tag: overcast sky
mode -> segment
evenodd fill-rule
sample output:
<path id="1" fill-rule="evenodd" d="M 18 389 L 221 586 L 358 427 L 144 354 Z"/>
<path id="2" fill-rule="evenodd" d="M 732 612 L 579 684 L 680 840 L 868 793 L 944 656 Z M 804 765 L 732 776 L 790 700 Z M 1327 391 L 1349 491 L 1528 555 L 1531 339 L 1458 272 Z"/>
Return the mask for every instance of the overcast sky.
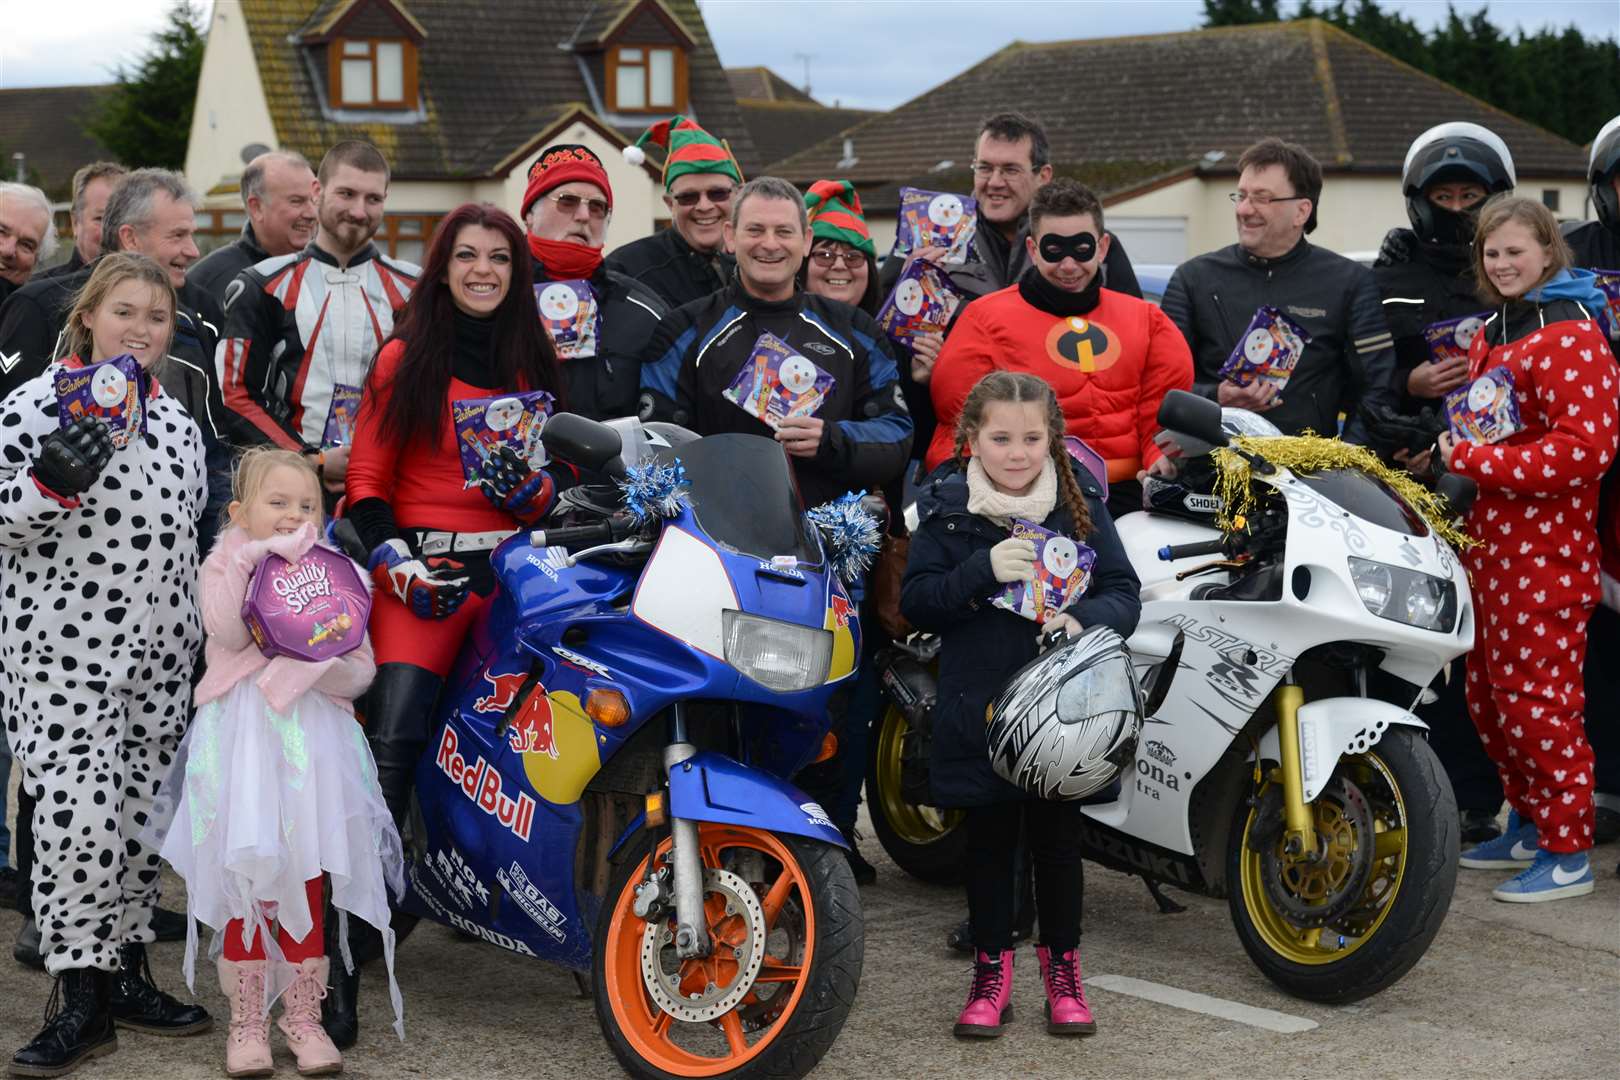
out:
<path id="1" fill-rule="evenodd" d="M 722 63 L 728 66 L 769 66 L 797 85 L 804 82 L 804 61 L 794 54 L 809 54 L 811 91 L 821 100 L 856 107 L 889 109 L 931 88 L 948 75 L 963 70 L 1013 40 L 1038 41 L 1167 32 L 1197 28 L 1203 18 L 1200 0 L 864 0 L 699 0 Z M 161 25 L 171 0 L 71 0 L 66 4 L 25 0 L 0 0 L 5 32 L 0 38 L 0 87 L 64 85 L 110 81 L 114 68 L 139 56 L 152 32 Z M 1460 12 L 1488 7 L 1493 21 L 1505 28 L 1578 25 L 1589 37 L 1620 35 L 1620 0 L 1455 0 Z M 1380 5 L 1430 27 L 1446 17 L 1446 0 L 1386 0 Z M 1292 0 L 1283 0 L 1285 12 L 1297 6 Z"/>

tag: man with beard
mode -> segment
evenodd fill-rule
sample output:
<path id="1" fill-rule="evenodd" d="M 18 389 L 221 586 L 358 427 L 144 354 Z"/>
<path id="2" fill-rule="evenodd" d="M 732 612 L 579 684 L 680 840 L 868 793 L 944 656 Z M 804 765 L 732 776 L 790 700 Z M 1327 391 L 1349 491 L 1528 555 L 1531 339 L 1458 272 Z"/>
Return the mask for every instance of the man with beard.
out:
<path id="1" fill-rule="evenodd" d="M 668 147 L 663 169 L 664 201 L 672 216 L 671 227 L 620 247 L 607 258 L 608 268 L 636 279 L 656 292 L 671 309 L 707 296 L 727 286 L 736 262 L 724 246 L 724 232 L 731 201 L 743 179 L 739 167 L 727 144 L 682 115 L 653 125 L 623 155 L 633 166 L 645 162 L 644 144 Z"/>
<path id="2" fill-rule="evenodd" d="M 335 144 L 322 159 L 317 178 L 317 230 L 313 242 L 299 252 L 265 259 L 239 274 L 226 288 L 226 325 L 217 352 L 217 372 L 223 390 L 230 438 L 239 446 L 272 444 L 314 456 L 331 502 L 343 493 L 354 416 L 367 369 L 414 285 L 419 269 L 413 264 L 383 256 L 371 242 L 383 220 L 390 175 L 388 164 L 375 147 L 359 140 Z"/>
<path id="3" fill-rule="evenodd" d="M 1479 207 L 1492 194 L 1511 190 L 1517 182 L 1511 153 L 1498 135 L 1476 124 L 1457 122 L 1440 124 L 1419 135 L 1406 153 L 1402 182 L 1411 229 L 1395 228 L 1386 237 L 1373 269 L 1386 321 L 1395 342 L 1396 383 L 1404 415 L 1425 410 L 1437 433 L 1444 420 L 1444 397 L 1467 381 L 1469 345 L 1489 314 L 1479 297 L 1472 269 L 1472 246 Z M 1474 847 L 1501 834 L 1495 820 L 1503 802 L 1502 783 L 1467 712 L 1461 677 L 1441 678 L 1431 687 L 1439 697 L 1416 711 L 1430 726 L 1430 742 L 1450 778 L 1460 812 L 1462 844 Z M 1431 449 L 1385 443 L 1377 418 L 1369 417 L 1373 447 L 1423 477 L 1431 472 Z M 1430 337 L 1436 338 L 1439 347 L 1431 352 Z"/>
<path id="4" fill-rule="evenodd" d="M 1372 410 L 1396 405 L 1393 343 L 1370 271 L 1353 261 L 1304 240 L 1315 227 L 1322 186 L 1321 166 L 1302 146 L 1269 137 L 1248 148 L 1240 158 L 1237 190 L 1231 193 L 1239 242 L 1184 262 L 1171 277 L 1162 306 L 1193 349 L 1196 391 L 1225 405 L 1261 412 L 1285 434 L 1296 435 L 1308 429 L 1324 435 L 1337 434 L 1342 414 L 1346 442 L 1366 443 L 1366 428 L 1357 404 Z M 1309 336 L 1282 392 L 1264 378 L 1242 384 L 1220 373 L 1262 305 L 1277 308 Z"/>
<path id="5" fill-rule="evenodd" d="M 106 206 L 113 190 L 129 170 L 114 162 L 98 161 L 81 167 L 75 172 L 72 183 L 71 219 L 73 228 L 74 249 L 66 262 L 36 275 L 40 279 L 58 277 L 76 273 L 95 260 L 100 255 Z"/>
<path id="6" fill-rule="evenodd" d="M 55 251 L 57 236 L 48 201 L 39 189 L 24 184 L 0 182 L 0 302 L 29 281 L 40 258 L 48 258 Z"/>
<path id="7" fill-rule="evenodd" d="M 248 164 L 241 177 L 241 196 L 248 219 L 239 239 L 208 254 L 189 271 L 188 280 L 223 303 L 225 289 L 244 270 L 266 259 L 302 251 L 316 232 L 315 177 L 307 160 L 299 153 L 275 151 L 259 155 Z"/>
<path id="8" fill-rule="evenodd" d="M 641 354 L 667 310 L 662 300 L 648 287 L 603 265 L 602 243 L 612 211 L 612 187 L 599 157 L 585 146 L 562 144 L 544 149 L 529 171 L 521 212 L 527 234 L 541 316 L 556 346 L 568 411 L 601 420 L 637 414 Z M 596 319 L 592 327 L 588 306 L 595 304 Z"/>

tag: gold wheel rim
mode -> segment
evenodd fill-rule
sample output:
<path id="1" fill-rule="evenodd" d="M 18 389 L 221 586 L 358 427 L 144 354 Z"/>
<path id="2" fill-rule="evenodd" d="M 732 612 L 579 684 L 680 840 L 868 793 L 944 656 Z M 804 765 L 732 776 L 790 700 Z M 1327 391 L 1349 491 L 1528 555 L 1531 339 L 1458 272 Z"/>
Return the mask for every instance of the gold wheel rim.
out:
<path id="1" fill-rule="evenodd" d="M 1356 907 L 1326 927 L 1300 927 L 1272 907 L 1265 888 L 1262 857 L 1248 848 L 1248 834 L 1256 819 L 1253 810 L 1244 823 L 1239 887 L 1251 921 L 1265 944 L 1280 957 L 1299 965 L 1318 966 L 1342 961 L 1373 938 L 1392 909 L 1404 881 L 1407 858 L 1406 813 L 1403 796 L 1388 767 L 1373 750 L 1348 760 L 1342 765 L 1365 774 L 1356 778 L 1374 807 L 1374 866 Z M 1316 827 L 1329 837 L 1329 856 L 1323 869 L 1301 872 L 1295 865 L 1285 875 L 1284 888 L 1300 887 L 1313 892 L 1320 887 L 1320 876 L 1342 872 L 1343 829 L 1349 826 L 1336 805 L 1319 802 L 1311 806 Z M 1366 791 L 1374 782 L 1383 789 L 1375 793 Z"/>
<path id="2" fill-rule="evenodd" d="M 877 789 L 877 800 L 890 827 L 904 842 L 917 846 L 924 846 L 938 841 L 961 824 L 964 812 L 916 805 L 905 800 L 901 793 L 902 760 L 906 741 L 910 736 L 910 726 L 904 714 L 892 703 L 886 710 L 879 730 L 874 781 Z"/>

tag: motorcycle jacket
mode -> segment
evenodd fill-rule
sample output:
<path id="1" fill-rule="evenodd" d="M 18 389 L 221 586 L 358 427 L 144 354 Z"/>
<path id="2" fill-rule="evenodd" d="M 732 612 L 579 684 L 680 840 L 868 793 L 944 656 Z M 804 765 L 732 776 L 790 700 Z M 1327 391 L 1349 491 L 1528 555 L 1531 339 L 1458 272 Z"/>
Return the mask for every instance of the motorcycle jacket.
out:
<path id="1" fill-rule="evenodd" d="M 565 409 L 598 421 L 636 415 L 638 409 L 642 352 L 655 334 L 668 308 L 653 290 L 627 276 L 601 266 L 589 281 L 598 302 L 600 325 L 595 357 L 557 358 L 564 381 Z M 537 293 L 554 279 L 538 259 L 532 261 Z"/>
<path id="2" fill-rule="evenodd" d="M 1383 313 L 1394 342 L 1395 360 L 1394 385 L 1404 413 L 1412 413 L 1435 400 L 1416 398 L 1407 393 L 1408 374 L 1432 356 L 1423 330 L 1434 323 L 1488 312 L 1488 305 L 1479 299 L 1473 273 L 1469 246 L 1422 243 L 1411 229 L 1391 229 L 1371 270 L 1382 299 Z"/>
<path id="3" fill-rule="evenodd" d="M 1599 221 L 1570 223 L 1564 226 L 1563 235 L 1572 252 L 1575 266 L 1586 269 L 1620 270 L 1620 229 L 1611 229 Z"/>
<path id="4" fill-rule="evenodd" d="M 251 222 L 243 224 L 242 233 L 238 239 L 211 252 L 189 268 L 187 275 L 187 283 L 195 286 L 222 304 L 228 287 L 241 272 L 272 256 L 258 243 Z"/>
<path id="5" fill-rule="evenodd" d="M 734 257 L 722 251 L 706 256 L 690 246 L 673 225 L 663 230 L 620 247 L 606 257 L 605 263 L 608 269 L 634 279 L 657 294 L 671 310 L 709 295 L 724 288 L 735 267 Z"/>
<path id="6" fill-rule="evenodd" d="M 344 268 L 313 242 L 301 252 L 265 260 L 242 272 L 226 289 L 226 328 L 218 346 L 216 367 L 228 413 L 229 437 L 240 446 L 270 443 L 292 450 L 321 448 L 336 385 L 359 391 L 374 356 L 393 328 L 395 314 L 407 301 L 419 270 L 414 264 L 390 259 L 369 245 Z"/>
<path id="7" fill-rule="evenodd" d="M 814 414 L 826 422 L 819 451 L 813 459 L 791 457 L 805 506 L 813 506 L 853 490 L 877 491 L 902 473 L 912 438 L 912 425 L 899 387 L 897 370 L 882 334 L 871 317 L 849 305 L 797 290 L 788 301 L 762 301 L 750 295 L 735 279 L 726 290 L 670 313 L 646 354 L 642 370 L 642 420 L 672 420 L 703 435 L 737 432 L 773 437 L 773 429 L 721 394 L 753 358 L 755 342 L 768 331 L 834 377 L 831 388 Z"/>
<path id="8" fill-rule="evenodd" d="M 995 774 L 986 741 L 986 708 L 1015 673 L 1038 655 L 1037 624 L 990 602 L 1005 587 L 994 578 L 989 549 L 1009 536 L 1008 530 L 968 511 L 968 485 L 965 471 L 949 460 L 926 479 L 918 495 L 919 527 L 913 532 L 900 600 L 902 613 L 917 629 L 940 634 L 938 702 L 934 716 L 929 765 L 932 804 L 944 807 L 967 807 L 1024 799 L 1032 797 Z M 1101 486 L 1079 465 L 1072 466 L 1093 523 L 1092 534 L 1077 538 L 1097 554 L 1085 595 L 1065 609 L 1087 629 L 1106 625 L 1124 638 L 1134 632 L 1141 612 L 1140 585 L 1101 497 Z M 1060 498 L 1041 526 L 1072 537 L 1073 522 Z"/>
<path id="9" fill-rule="evenodd" d="M 1311 336 L 1276 406 L 1262 414 L 1285 434 L 1298 434 L 1307 429 L 1329 436 L 1339 432 L 1339 416 L 1345 415 L 1344 440 L 1363 444 L 1365 435 L 1357 404 L 1396 406 L 1393 342 L 1382 312 L 1378 290 L 1369 270 L 1355 262 L 1301 239 L 1291 251 L 1273 260 L 1254 255 L 1235 244 L 1190 260 L 1177 268 L 1166 290 L 1162 307 L 1190 343 L 1194 361 L 1194 391 L 1216 401 L 1221 369 L 1243 337 L 1258 307 L 1276 306 Z"/>

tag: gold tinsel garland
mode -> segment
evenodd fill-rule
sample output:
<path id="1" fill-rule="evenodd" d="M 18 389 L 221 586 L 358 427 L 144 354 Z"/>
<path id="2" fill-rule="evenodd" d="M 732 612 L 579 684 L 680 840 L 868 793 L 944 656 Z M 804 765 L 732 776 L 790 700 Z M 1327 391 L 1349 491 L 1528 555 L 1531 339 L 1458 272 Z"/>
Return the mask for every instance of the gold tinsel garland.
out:
<path id="1" fill-rule="evenodd" d="M 1338 468 L 1361 469 L 1390 487 L 1425 520 L 1429 527 L 1459 551 L 1480 543 L 1456 524 L 1445 500 L 1415 480 L 1409 473 L 1387 466 L 1371 449 L 1308 434 L 1299 436 L 1238 436 L 1232 441 L 1238 447 L 1260 455 L 1273 464 L 1299 474 Z M 1248 515 L 1255 502 L 1248 461 L 1230 448 L 1215 449 L 1213 456 L 1218 471 L 1217 490 L 1223 509 L 1216 522 L 1224 529 L 1233 529 L 1233 519 Z"/>

